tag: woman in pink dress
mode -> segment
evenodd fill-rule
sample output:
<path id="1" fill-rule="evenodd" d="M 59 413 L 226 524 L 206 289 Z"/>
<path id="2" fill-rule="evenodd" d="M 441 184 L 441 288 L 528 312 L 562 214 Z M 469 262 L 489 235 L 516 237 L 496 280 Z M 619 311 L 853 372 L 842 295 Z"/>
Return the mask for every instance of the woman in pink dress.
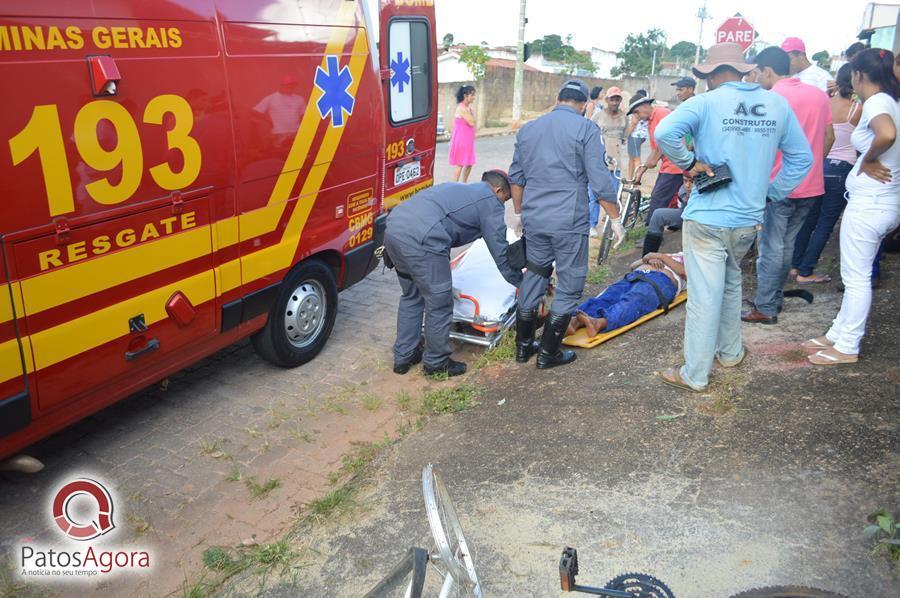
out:
<path id="1" fill-rule="evenodd" d="M 475 87 L 464 85 L 458 89 L 456 96 L 458 104 L 456 109 L 452 134 L 449 151 L 449 164 L 456 167 L 454 173 L 454 181 L 467 183 L 472 167 L 476 163 L 475 148 L 475 132 L 476 122 L 474 110 L 471 106 L 475 99 Z"/>

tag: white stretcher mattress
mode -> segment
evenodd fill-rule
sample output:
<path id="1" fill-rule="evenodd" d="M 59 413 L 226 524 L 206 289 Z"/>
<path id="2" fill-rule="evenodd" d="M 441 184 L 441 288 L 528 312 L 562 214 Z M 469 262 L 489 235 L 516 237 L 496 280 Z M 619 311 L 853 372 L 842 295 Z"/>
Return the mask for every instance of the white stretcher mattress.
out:
<path id="1" fill-rule="evenodd" d="M 508 283 L 500 273 L 483 239 L 478 239 L 455 262 L 452 269 L 452 277 L 454 292 L 454 320 L 468 322 L 496 322 L 516 304 L 516 287 Z M 479 303 L 479 315 L 476 321 L 475 306 L 472 301 L 458 297 L 459 294 L 473 296 Z M 507 242 L 512 243 L 518 239 L 512 229 L 507 229 Z"/>

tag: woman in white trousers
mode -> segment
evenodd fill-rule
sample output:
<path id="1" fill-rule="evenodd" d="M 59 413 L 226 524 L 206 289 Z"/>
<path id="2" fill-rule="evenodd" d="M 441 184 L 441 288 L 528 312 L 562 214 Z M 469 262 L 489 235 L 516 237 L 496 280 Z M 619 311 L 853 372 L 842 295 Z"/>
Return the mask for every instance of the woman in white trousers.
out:
<path id="1" fill-rule="evenodd" d="M 837 365 L 857 362 L 861 341 L 864 335 L 872 300 L 871 277 L 873 261 L 883 238 L 900 224 L 900 142 L 896 141 L 900 118 L 900 84 L 893 72 L 894 55 L 887 50 L 872 48 L 857 54 L 851 62 L 853 89 L 864 102 L 862 116 L 851 138 L 855 148 L 861 155 L 846 181 L 848 204 L 843 216 L 840 233 L 841 278 L 846 287 L 840 311 L 825 336 L 806 341 L 802 346 L 813 352 L 808 358 L 814 365 Z"/>

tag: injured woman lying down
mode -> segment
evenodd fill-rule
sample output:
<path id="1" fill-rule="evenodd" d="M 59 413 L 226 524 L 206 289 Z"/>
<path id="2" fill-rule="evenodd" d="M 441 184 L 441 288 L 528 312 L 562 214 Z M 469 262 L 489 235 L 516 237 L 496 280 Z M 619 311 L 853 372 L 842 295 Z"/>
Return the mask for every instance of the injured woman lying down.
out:
<path id="1" fill-rule="evenodd" d="M 649 253 L 630 265 L 631 271 L 621 280 L 611 285 L 600 294 L 583 302 L 576 311 L 567 331 L 567 336 L 573 334 L 578 328 L 586 328 L 589 337 L 625 326 L 656 310 L 669 305 L 672 301 L 684 288 L 686 277 L 682 253 L 669 254 L 657 253 Z"/>

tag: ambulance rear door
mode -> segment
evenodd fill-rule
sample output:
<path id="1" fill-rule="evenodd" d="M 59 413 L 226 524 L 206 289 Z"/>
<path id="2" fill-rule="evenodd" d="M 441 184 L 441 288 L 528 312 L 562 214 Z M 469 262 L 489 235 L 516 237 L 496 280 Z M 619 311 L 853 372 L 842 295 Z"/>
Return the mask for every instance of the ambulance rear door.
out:
<path id="1" fill-rule="evenodd" d="M 437 118 L 437 80 L 434 0 L 382 0 L 379 49 L 386 110 L 384 205 L 389 208 L 403 201 L 419 190 L 433 184 L 433 179 Z"/>

